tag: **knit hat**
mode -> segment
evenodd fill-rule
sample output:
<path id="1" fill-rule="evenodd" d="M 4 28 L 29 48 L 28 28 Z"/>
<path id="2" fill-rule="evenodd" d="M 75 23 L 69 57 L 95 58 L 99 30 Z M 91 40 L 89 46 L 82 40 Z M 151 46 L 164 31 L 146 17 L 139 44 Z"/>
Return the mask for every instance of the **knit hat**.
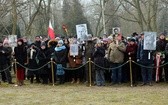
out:
<path id="1" fill-rule="evenodd" d="M 144 35 L 144 32 L 141 32 L 140 35 Z"/>
<path id="2" fill-rule="evenodd" d="M 166 36 L 165 32 L 161 32 L 159 35 L 159 36 L 163 35 Z"/>
<path id="3" fill-rule="evenodd" d="M 4 41 L 3 40 L 3 45 L 8 44 L 9 44 L 9 41 L 6 37 Z"/>
<path id="4" fill-rule="evenodd" d="M 134 42 L 137 41 L 133 38 L 131 38 L 130 41 Z"/>
<path id="5" fill-rule="evenodd" d="M 17 40 L 17 42 L 21 42 L 24 43 L 23 38 L 22 40 L 21 38 Z"/>
<path id="6" fill-rule="evenodd" d="M 59 40 L 58 43 L 59 44 L 64 44 L 63 40 Z"/>

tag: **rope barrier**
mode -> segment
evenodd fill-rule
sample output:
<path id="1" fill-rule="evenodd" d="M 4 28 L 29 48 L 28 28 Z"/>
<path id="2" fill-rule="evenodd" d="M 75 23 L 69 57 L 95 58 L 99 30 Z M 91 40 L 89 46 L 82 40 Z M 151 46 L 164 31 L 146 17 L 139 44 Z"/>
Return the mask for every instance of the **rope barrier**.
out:
<path id="1" fill-rule="evenodd" d="M 6 71 L 12 67 L 13 66 L 8 66 L 8 67 L 2 70 L 0 70 L 0 73 Z"/>
<path id="2" fill-rule="evenodd" d="M 88 60 L 86 63 L 76 68 L 65 68 L 63 67 L 64 70 L 72 70 L 70 71 L 74 70 L 77 70 L 83 67 L 90 62 Z"/>
<path id="3" fill-rule="evenodd" d="M 126 62 L 117 67 L 111 68 L 105 68 L 101 66 L 98 65 L 92 61 L 91 61 L 94 65 L 102 69 L 107 70 L 112 70 L 120 68 L 128 63 L 129 61 Z"/>
<path id="4" fill-rule="evenodd" d="M 147 68 L 151 69 L 158 68 L 162 67 L 168 64 L 168 62 L 163 64 L 159 66 L 153 66 L 151 67 L 140 64 L 132 60 L 131 60 L 133 63 L 141 67 Z"/>
<path id="5" fill-rule="evenodd" d="M 49 64 L 50 62 L 47 63 L 40 67 L 36 69 L 32 69 L 28 68 L 25 66 L 17 62 L 16 61 L 17 64 L 24 68 L 29 70 L 30 71 L 37 71 L 43 68 Z"/>
<path id="6" fill-rule="evenodd" d="M 40 67 L 36 69 L 31 69 L 17 62 L 16 63 L 22 67 L 31 71 L 36 71 L 41 69 L 48 65 L 48 64 L 52 62 L 56 65 L 58 65 L 53 61 L 49 61 L 49 62 Z M 129 59 L 128 61 L 117 67 L 111 68 L 107 68 L 100 66 L 92 61 L 91 62 L 93 64 L 97 67 L 105 70 L 112 70 L 117 69 L 125 65 L 129 62 Z M 132 60 L 131 61 L 132 62 L 137 65 L 142 67 L 152 69 L 165 66 L 166 65 L 168 65 L 168 62 L 161 65 L 157 67 L 155 66 L 149 66 L 151 67 L 143 65 L 136 62 Z M 86 63 L 76 68 L 67 68 L 63 67 L 64 70 L 75 70 L 79 69 L 83 67 L 90 62 L 88 61 Z M 12 67 L 11 65 L 6 68 L 2 70 L 0 70 L 0 73 L 5 71 Z"/>

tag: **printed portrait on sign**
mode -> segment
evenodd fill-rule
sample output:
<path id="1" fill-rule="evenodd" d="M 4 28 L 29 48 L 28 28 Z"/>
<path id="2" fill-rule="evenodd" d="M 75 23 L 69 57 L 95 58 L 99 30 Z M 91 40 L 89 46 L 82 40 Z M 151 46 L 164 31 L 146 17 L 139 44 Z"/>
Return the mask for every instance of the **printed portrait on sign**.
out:
<path id="1" fill-rule="evenodd" d="M 9 45 L 12 47 L 16 47 L 17 45 L 17 35 L 8 35 Z"/>
<path id="2" fill-rule="evenodd" d="M 144 32 L 144 50 L 156 50 L 156 37 L 157 33 L 155 32 Z"/>
<path id="3" fill-rule="evenodd" d="M 78 54 L 78 44 L 70 44 L 70 56 L 77 56 Z"/>
<path id="4" fill-rule="evenodd" d="M 78 24 L 80 25 L 76 25 L 76 29 L 77 37 L 78 41 L 80 38 L 80 42 L 81 41 L 87 40 L 88 31 L 87 30 L 87 25 L 85 24 Z"/>
<path id="5" fill-rule="evenodd" d="M 114 27 L 112 31 L 114 36 L 114 34 L 119 34 L 120 32 L 120 28 L 118 27 Z"/>

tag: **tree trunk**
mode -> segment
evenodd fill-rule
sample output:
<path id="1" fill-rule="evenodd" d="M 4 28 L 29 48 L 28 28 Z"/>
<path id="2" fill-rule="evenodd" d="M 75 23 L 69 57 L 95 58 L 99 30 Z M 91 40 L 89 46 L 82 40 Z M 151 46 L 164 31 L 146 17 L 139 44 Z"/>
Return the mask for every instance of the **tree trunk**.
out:
<path id="1" fill-rule="evenodd" d="M 13 22 L 12 26 L 13 24 L 12 29 L 12 35 L 16 35 L 17 23 L 17 13 L 16 8 L 17 10 L 16 4 L 16 0 L 12 0 L 11 4 L 12 2 L 12 24 Z"/>

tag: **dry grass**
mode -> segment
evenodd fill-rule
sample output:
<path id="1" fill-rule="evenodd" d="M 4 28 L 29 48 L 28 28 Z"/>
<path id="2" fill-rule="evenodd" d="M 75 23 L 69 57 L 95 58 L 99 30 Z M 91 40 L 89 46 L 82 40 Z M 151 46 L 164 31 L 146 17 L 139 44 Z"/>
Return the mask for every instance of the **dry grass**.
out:
<path id="1" fill-rule="evenodd" d="M 100 87 L 94 86 L 90 87 L 80 84 L 81 85 L 73 84 L 69 84 L 67 83 L 63 85 L 56 85 L 58 86 L 35 84 L 31 84 L 27 83 L 27 85 L 20 87 L 15 87 L 12 85 L 8 85 L 3 83 L 0 87 L 0 105 L 167 105 L 168 103 L 168 84 L 164 83 L 160 84 L 154 84 L 154 86 L 146 86 L 140 87 L 142 86 L 132 87 L 128 86 L 128 84 Z"/>

